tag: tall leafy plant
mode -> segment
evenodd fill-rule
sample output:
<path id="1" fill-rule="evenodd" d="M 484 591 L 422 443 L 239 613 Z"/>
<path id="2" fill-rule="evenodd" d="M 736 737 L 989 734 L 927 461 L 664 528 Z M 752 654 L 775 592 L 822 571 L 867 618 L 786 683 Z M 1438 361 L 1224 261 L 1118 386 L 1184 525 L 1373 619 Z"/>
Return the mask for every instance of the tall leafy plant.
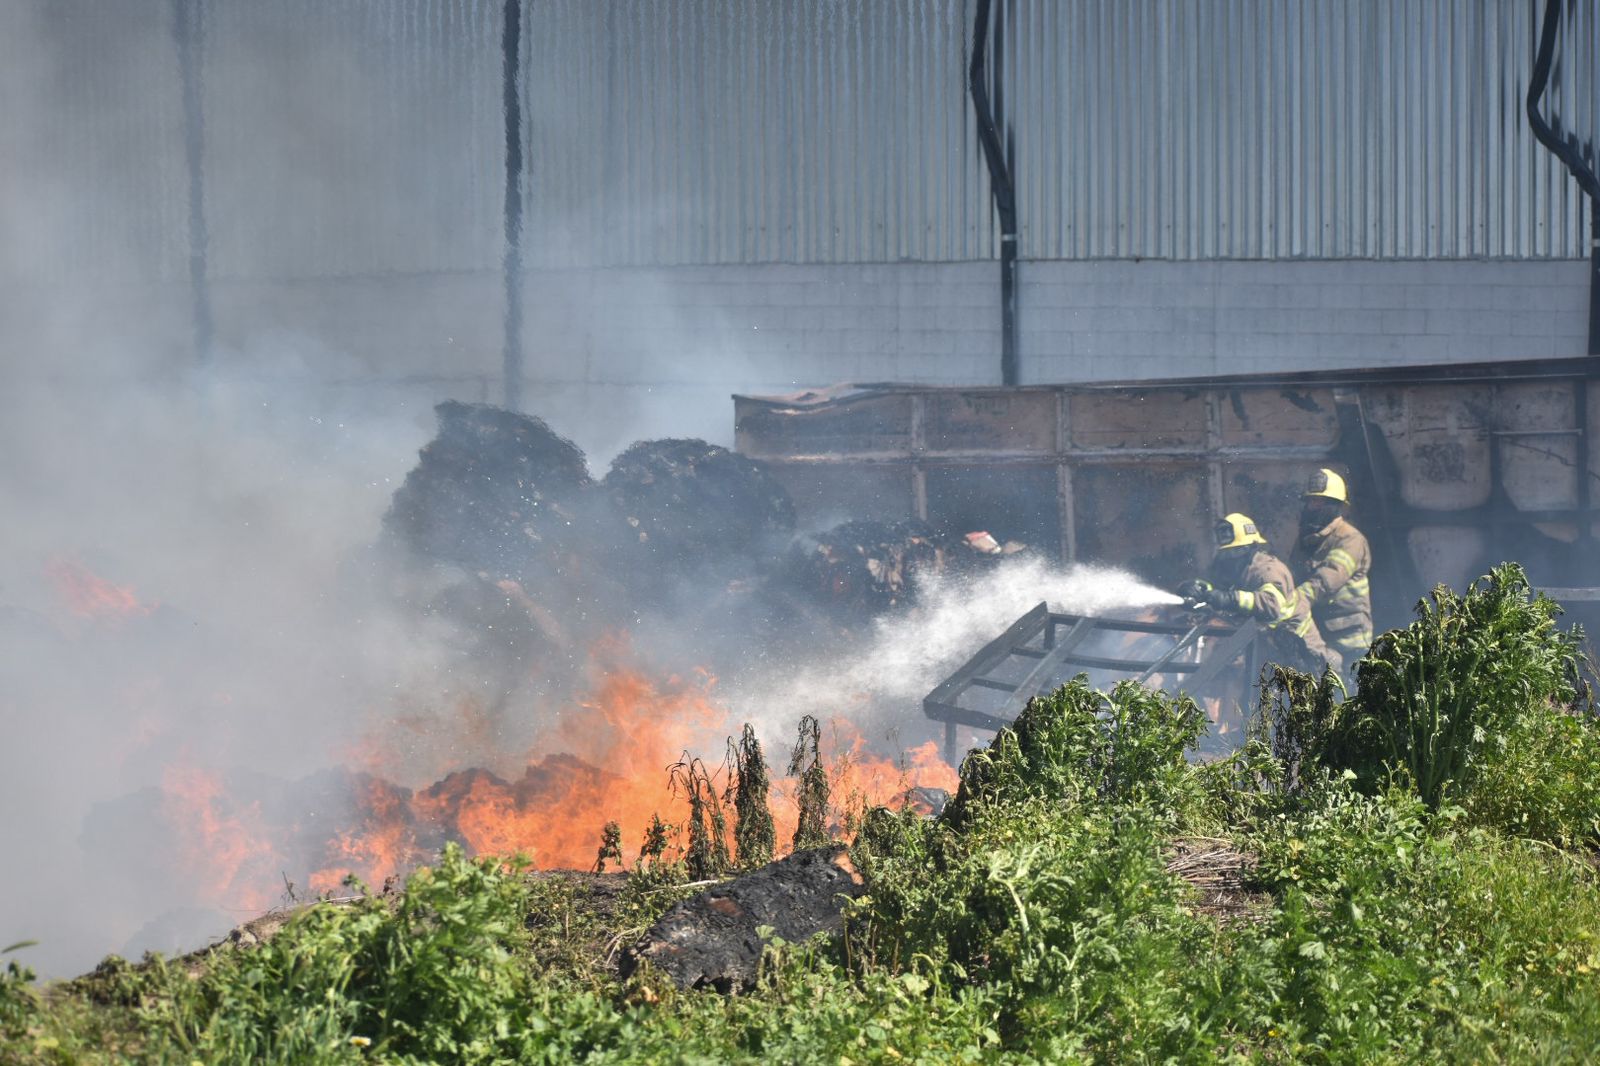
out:
<path id="1" fill-rule="evenodd" d="M 826 846 L 830 843 L 826 820 L 830 790 L 828 778 L 820 757 L 820 726 L 815 716 L 805 715 L 800 721 L 797 744 L 792 755 L 788 774 L 799 778 L 799 813 L 792 843 L 794 851 Z"/>
<path id="2" fill-rule="evenodd" d="M 775 851 L 775 828 L 769 805 L 770 784 L 768 768 L 762 748 L 752 726 L 747 723 L 736 747 L 730 742 L 730 757 L 735 770 L 733 804 L 736 814 L 735 841 L 737 862 L 742 869 L 756 869 L 771 862 Z"/>
<path id="3" fill-rule="evenodd" d="M 669 768 L 671 786 L 674 792 L 682 792 L 687 798 L 691 809 L 688 828 L 689 844 L 685 859 L 688 876 L 693 880 L 715 879 L 724 875 L 732 865 L 727 845 L 726 818 L 723 805 L 710 773 L 701 759 L 691 757 L 686 751 L 683 760 Z"/>
<path id="4" fill-rule="evenodd" d="M 1417 605 L 1414 623 L 1381 635 L 1359 665 L 1355 712 L 1342 718 L 1340 746 L 1353 767 L 1369 779 L 1387 768 L 1410 774 L 1423 801 L 1436 808 L 1451 787 L 1467 788 L 1483 763 L 1502 745 L 1520 717 L 1533 708 L 1568 704 L 1572 699 L 1582 634 L 1558 630 L 1559 605 L 1532 590 L 1521 566 L 1506 562 L 1475 582 L 1462 595 L 1442 586 Z"/>

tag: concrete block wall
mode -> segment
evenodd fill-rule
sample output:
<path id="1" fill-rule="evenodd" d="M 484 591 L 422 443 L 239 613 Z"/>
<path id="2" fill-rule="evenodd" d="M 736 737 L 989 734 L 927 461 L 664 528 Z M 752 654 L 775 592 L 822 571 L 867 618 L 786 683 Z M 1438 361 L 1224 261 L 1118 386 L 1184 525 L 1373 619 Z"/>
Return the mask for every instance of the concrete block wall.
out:
<path id="1" fill-rule="evenodd" d="M 689 435 L 731 441 L 731 392 L 779 393 L 840 382 L 997 383 L 999 371 L 998 267 L 992 262 L 830 265 L 761 265 L 531 272 L 525 284 L 525 405 L 601 456 L 644 436 Z M 1587 265 L 1577 261 L 1216 261 L 1047 261 L 1020 264 L 1021 366 L 1027 384 L 1579 355 L 1586 348 Z M 305 280 L 219 281 L 212 285 L 219 364 L 230 373 L 295 381 L 348 407 L 412 410 L 421 424 L 438 398 L 497 401 L 501 394 L 502 279 L 492 271 Z M 0 290 L 0 351 L 12 365 L 88 380 L 173 374 L 194 363 L 186 286 L 173 283 L 61 294 L 42 286 Z"/>
<path id="2" fill-rule="evenodd" d="M 1000 338 L 996 263 L 719 267 L 601 271 L 533 277 L 528 291 L 528 406 L 580 411 L 594 406 L 651 427 L 693 423 L 698 434 L 726 440 L 731 429 L 726 397 L 731 392 L 785 392 L 842 381 L 998 384 Z M 1050 261 L 1020 264 L 1021 363 L 1025 383 L 1132 379 L 1578 355 L 1586 349 L 1587 266 L 1580 262 L 1292 262 Z"/>
<path id="3" fill-rule="evenodd" d="M 1585 263 L 1555 261 L 1307 261 L 1221 262 L 1045 262 L 1024 264 L 1021 284 L 1023 370 L 1026 380 L 1040 382 L 1266 372 L 1579 355 L 1586 349 L 1588 292 Z"/>
<path id="4" fill-rule="evenodd" d="M 1022 373 L 1029 383 L 1148 378 L 1578 355 L 1585 350 L 1587 323 L 1587 273 L 1582 262 L 1287 262 L 1051 261 L 1020 264 Z M 528 293 L 529 373 L 544 383 L 683 384 L 738 380 L 801 387 L 848 380 L 967 384 L 990 382 L 999 374 L 998 269 L 991 263 L 719 267 L 590 272 L 534 279 Z"/>

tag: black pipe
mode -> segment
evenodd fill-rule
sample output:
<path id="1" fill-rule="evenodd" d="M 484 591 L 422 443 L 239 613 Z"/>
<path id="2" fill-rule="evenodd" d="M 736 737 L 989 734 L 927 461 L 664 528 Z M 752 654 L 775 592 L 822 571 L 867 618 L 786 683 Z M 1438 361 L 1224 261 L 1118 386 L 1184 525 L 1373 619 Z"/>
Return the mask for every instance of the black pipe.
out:
<path id="1" fill-rule="evenodd" d="M 1014 188 L 991 106 L 985 76 L 985 67 L 991 0 L 978 0 L 969 73 L 969 88 L 974 104 L 980 142 L 991 178 L 991 189 L 1001 226 L 1001 257 L 1002 347 L 1001 370 L 1002 384 L 1009 386 L 1021 384 L 1017 338 L 1017 306 L 1016 283 L 1017 233 Z"/>
<path id="2" fill-rule="evenodd" d="M 1538 105 L 1547 87 L 1562 10 L 1562 0 L 1547 0 L 1538 48 L 1526 98 L 1525 110 L 1530 126 L 1539 142 L 1565 165 L 1589 200 L 1591 231 L 1589 332 L 1587 355 L 1600 355 L 1600 180 L 1586 161 L 1574 137 L 1563 137 L 1539 114 Z"/>
<path id="3" fill-rule="evenodd" d="M 209 363 L 213 349 L 214 323 L 209 291 L 207 259 L 209 238 L 204 203 L 204 132 L 200 69 L 201 48 L 203 41 L 203 4 L 196 0 L 173 0 L 173 31 L 178 61 L 183 117 L 183 138 L 188 187 L 189 267 L 191 289 L 192 328 L 196 362 L 202 365 Z"/>
<path id="4" fill-rule="evenodd" d="M 503 267 L 505 300 L 503 350 L 503 403 L 509 410 L 520 410 L 523 370 L 522 335 L 522 231 L 523 203 L 521 188 L 524 163 L 522 139 L 522 113 L 520 87 L 520 58 L 522 38 L 522 0 L 505 0 L 502 36 L 506 171 L 504 211 L 505 250 Z"/>
<path id="5" fill-rule="evenodd" d="M 1590 281 L 1590 306 L 1587 355 L 1600 355 L 1600 198 L 1591 197 L 1589 204 L 1591 228 Z"/>

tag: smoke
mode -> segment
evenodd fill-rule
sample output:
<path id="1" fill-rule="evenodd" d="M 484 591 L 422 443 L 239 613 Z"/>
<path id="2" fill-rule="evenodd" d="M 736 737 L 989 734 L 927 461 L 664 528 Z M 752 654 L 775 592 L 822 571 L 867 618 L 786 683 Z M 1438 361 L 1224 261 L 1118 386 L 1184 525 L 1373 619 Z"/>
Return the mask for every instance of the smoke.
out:
<path id="1" fill-rule="evenodd" d="M 402 4 L 296 5 L 297 19 L 268 4 L 209 2 L 197 78 L 205 119 L 204 178 L 215 349 L 194 351 L 189 288 L 189 179 L 171 3 L 27 0 L 0 9 L 0 440 L 0 739 L 1 942 L 38 939 L 24 960 L 48 975 L 81 971 L 106 952 L 193 947 L 259 908 L 257 897 L 219 898 L 203 884 L 231 863 L 257 861 L 249 830 L 275 812 L 216 793 L 241 779 L 292 807 L 283 816 L 336 824 L 342 799 L 285 785 L 339 765 L 375 733 L 422 765 L 524 754 L 531 720 L 564 698 L 529 681 L 528 697 L 463 741 L 449 726 L 486 672 L 457 626 L 396 609 L 395 575 L 372 545 L 392 493 L 433 431 L 436 400 L 494 401 L 500 376 L 498 83 L 492 5 L 457 5 L 478 20 L 403 47 L 441 50 L 410 66 L 396 65 Z M 819 284 L 806 270 L 774 267 L 755 285 L 731 267 L 662 272 L 555 269 L 551 258 L 594 250 L 554 248 L 527 270 L 528 407 L 580 442 L 597 468 L 635 438 L 693 435 L 731 444 L 730 394 L 826 384 L 862 361 L 824 363 L 817 352 L 871 341 L 864 329 L 812 331 L 813 310 L 769 290 Z M 720 693 L 777 739 L 803 714 L 877 713 L 882 730 L 923 728 L 916 703 L 941 673 L 1042 597 L 1064 607 L 1156 601 L 1123 574 L 1013 566 L 975 583 L 931 585 L 911 616 L 882 622 L 858 650 L 811 665 L 759 663 L 730 675 Z M 665 670 L 689 671 L 726 621 L 691 615 L 629 626 Z M 205 806 L 210 852 L 176 854 L 162 813 L 180 792 Z M 561 165 L 561 139 L 591 136 L 536 110 L 546 150 L 535 166 Z M 580 218 L 607 209 L 604 174 L 586 202 L 534 209 Z M 664 201 L 633 218 L 640 231 L 674 222 L 680 205 Z M 532 102 L 560 99 L 535 84 Z"/>
<path id="2" fill-rule="evenodd" d="M 188 871 L 170 869 L 155 892 L 82 844 L 86 816 L 95 804 L 164 783 L 174 767 L 242 768 L 291 776 L 334 761 L 365 718 L 399 689 L 427 684 L 444 661 L 437 646 L 383 608 L 365 551 L 395 483 L 425 432 L 403 417 L 387 423 L 348 421 L 304 389 L 210 378 L 171 388 L 124 382 L 113 393 L 25 380 L 0 403 L 0 450 L 27 459 L 0 475 L 0 511 L 8 515 L 7 550 L 0 558 L 0 632 L 7 650 L 0 668 L 0 733 L 6 740 L 0 783 L 0 844 L 14 874 L 0 882 L 0 940 L 40 939 L 29 962 L 57 974 L 127 945 L 130 931 L 192 895 Z M 136 822 L 126 826 L 127 842 L 157 850 L 161 826 Z"/>
<path id="3" fill-rule="evenodd" d="M 494 400 L 500 380 L 498 94 L 498 58 L 492 5 L 472 5 L 473 23 L 447 27 L 429 61 L 398 68 L 396 41 L 408 31 L 400 5 L 298 5 L 295 16 L 253 3 L 209 2 L 197 76 L 205 114 L 203 169 L 216 349 L 194 352 L 188 279 L 189 221 L 182 99 L 170 3 L 26 0 L 0 11 L 0 447 L 0 513 L 5 516 L 0 582 L 0 842 L 10 875 L 0 881 L 0 944 L 36 938 L 24 960 L 48 975 L 81 970 L 105 952 L 195 945 L 249 912 L 197 911 L 194 872 L 174 866 L 131 874 L 84 835 L 90 812 L 199 772 L 290 779 L 342 762 L 361 737 L 444 713 L 478 679 L 452 626 L 395 612 L 389 574 L 370 547 L 392 492 L 433 430 L 437 399 Z M 639 436 L 697 434 L 731 442 L 729 391 L 791 385 L 778 374 L 750 376 L 737 354 L 741 329 L 712 307 L 686 314 L 681 292 L 647 275 L 632 292 L 538 268 L 529 272 L 529 409 L 552 416 L 601 460 Z M 162 825 L 136 817 L 116 823 L 123 850 L 162 854 Z M 658 357 L 658 393 L 623 387 Z M 181 916 L 140 936 L 149 921 L 169 912 Z"/>
<path id="4" fill-rule="evenodd" d="M 741 714 L 761 724 L 766 735 L 782 738 L 802 713 L 820 718 L 844 717 L 888 744 L 909 747 L 935 737 L 936 724 L 921 717 L 921 701 L 933 688 L 983 646 L 1041 601 L 1057 612 L 1105 615 L 1182 602 L 1180 598 L 1144 583 L 1125 570 L 1084 564 L 1062 567 L 1037 558 L 1019 558 L 973 577 L 936 574 L 924 577 L 913 608 L 877 619 L 868 635 L 848 651 L 797 667 L 791 663 L 755 676 L 730 680 L 726 697 Z"/>

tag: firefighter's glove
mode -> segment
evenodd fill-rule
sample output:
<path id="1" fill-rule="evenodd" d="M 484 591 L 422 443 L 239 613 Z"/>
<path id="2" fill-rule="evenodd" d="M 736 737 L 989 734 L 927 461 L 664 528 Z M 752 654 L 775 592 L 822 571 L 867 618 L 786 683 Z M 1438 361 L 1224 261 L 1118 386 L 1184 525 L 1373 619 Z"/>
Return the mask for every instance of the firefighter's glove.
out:
<path id="1" fill-rule="evenodd" d="M 1197 604 L 1201 603 L 1204 593 L 1212 587 L 1209 582 L 1198 579 L 1191 579 L 1181 584 L 1177 589 L 1177 594 L 1188 603 Z"/>

